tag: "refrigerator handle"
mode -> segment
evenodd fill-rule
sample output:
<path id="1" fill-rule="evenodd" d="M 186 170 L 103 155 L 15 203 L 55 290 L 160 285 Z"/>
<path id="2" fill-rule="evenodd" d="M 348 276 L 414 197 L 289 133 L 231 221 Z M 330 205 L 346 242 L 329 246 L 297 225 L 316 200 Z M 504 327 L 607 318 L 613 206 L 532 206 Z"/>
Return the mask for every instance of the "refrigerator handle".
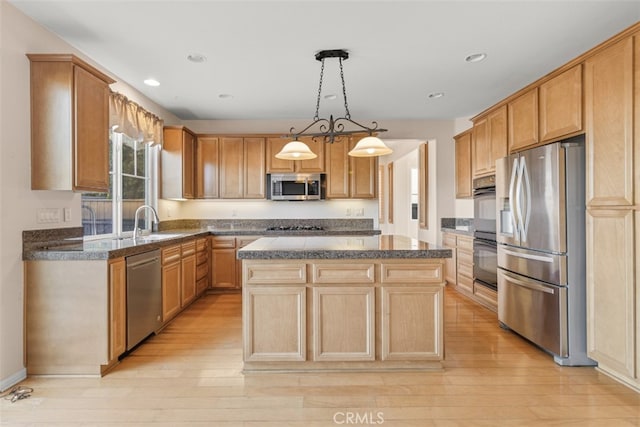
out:
<path id="1" fill-rule="evenodd" d="M 518 239 L 522 241 L 526 240 L 525 239 L 524 230 L 523 213 L 522 194 L 522 184 L 523 162 L 522 157 L 519 157 L 519 162 L 517 159 L 514 165 L 517 170 L 515 206 L 516 208 L 516 213 L 518 224 Z"/>
<path id="2" fill-rule="evenodd" d="M 542 285 L 530 282 L 521 280 L 506 272 L 502 272 L 507 278 L 510 281 L 520 286 L 533 290 L 551 294 L 555 294 L 555 291 L 553 287 L 547 286 Z"/>
<path id="3" fill-rule="evenodd" d="M 519 238 L 519 221 L 516 210 L 516 205 L 515 201 L 516 197 L 516 185 L 518 160 L 517 157 L 513 161 L 512 170 L 509 187 L 509 206 L 511 213 L 511 221 L 513 226 L 514 234 L 515 238 Z"/>
<path id="4" fill-rule="evenodd" d="M 528 229 L 530 221 L 531 211 L 531 186 L 530 181 L 529 174 L 526 161 L 526 157 L 521 157 L 522 167 L 522 182 L 524 194 L 524 218 L 522 219 L 523 225 L 523 241 L 527 241 Z"/>

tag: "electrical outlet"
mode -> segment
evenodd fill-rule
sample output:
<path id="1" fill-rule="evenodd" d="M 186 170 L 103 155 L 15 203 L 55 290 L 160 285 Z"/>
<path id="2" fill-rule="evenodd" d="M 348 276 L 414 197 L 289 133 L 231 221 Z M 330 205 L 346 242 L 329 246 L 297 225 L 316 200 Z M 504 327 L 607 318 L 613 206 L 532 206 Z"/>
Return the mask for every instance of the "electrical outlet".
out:
<path id="1" fill-rule="evenodd" d="M 67 207 L 65 208 L 64 209 L 64 222 L 68 222 L 71 221 L 71 209 Z"/>
<path id="2" fill-rule="evenodd" d="M 352 214 L 351 208 L 347 208 L 346 211 L 346 216 L 351 216 Z"/>
<path id="3" fill-rule="evenodd" d="M 166 210 L 166 214 L 168 218 L 171 218 L 172 215 L 171 208 L 167 208 Z"/>

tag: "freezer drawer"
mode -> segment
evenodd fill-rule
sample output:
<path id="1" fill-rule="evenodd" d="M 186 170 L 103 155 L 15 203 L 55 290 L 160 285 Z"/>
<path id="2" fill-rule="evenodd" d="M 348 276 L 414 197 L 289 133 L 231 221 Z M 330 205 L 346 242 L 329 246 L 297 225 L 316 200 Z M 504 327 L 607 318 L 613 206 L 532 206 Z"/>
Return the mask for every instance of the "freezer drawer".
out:
<path id="1" fill-rule="evenodd" d="M 561 357 L 568 357 L 567 299 L 566 288 L 551 285 L 509 272 L 498 268 L 498 317 L 500 322 L 517 333 L 550 352 Z"/>

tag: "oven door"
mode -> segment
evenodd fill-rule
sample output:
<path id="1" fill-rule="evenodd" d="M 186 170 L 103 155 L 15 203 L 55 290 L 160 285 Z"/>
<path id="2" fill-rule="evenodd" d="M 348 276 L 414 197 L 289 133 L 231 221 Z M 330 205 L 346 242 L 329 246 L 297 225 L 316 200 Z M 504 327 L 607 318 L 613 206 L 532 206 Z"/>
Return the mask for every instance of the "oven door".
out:
<path id="1" fill-rule="evenodd" d="M 474 202 L 474 227 L 476 231 L 492 233 L 496 233 L 496 196 L 495 187 L 491 187 L 474 190 L 473 198 Z"/>
<path id="2" fill-rule="evenodd" d="M 473 264 L 474 281 L 478 282 L 482 285 L 497 291 L 497 246 L 495 241 L 480 239 L 476 238 L 473 242 L 473 254 L 474 266 Z"/>

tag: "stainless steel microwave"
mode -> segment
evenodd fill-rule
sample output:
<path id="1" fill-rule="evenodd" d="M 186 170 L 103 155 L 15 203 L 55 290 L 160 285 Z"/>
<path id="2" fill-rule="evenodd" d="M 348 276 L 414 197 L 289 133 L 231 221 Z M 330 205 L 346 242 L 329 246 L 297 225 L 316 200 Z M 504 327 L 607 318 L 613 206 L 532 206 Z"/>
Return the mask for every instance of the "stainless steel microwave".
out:
<path id="1" fill-rule="evenodd" d="M 289 200 L 293 201 L 318 200 L 324 199 L 323 174 L 270 174 L 267 180 L 268 184 L 267 193 L 268 200 Z"/>

